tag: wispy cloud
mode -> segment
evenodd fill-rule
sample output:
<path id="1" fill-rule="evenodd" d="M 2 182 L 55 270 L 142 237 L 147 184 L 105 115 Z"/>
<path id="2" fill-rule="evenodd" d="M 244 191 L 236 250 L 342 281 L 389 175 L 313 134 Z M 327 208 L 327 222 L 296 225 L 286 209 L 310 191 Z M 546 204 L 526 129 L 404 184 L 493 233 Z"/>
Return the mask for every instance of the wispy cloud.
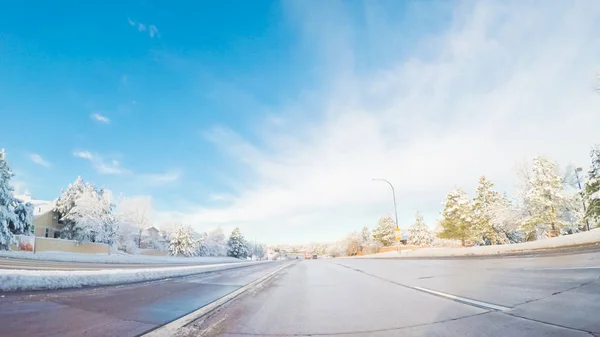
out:
<path id="1" fill-rule="evenodd" d="M 41 156 L 40 155 L 35 153 L 31 153 L 29 156 L 29 159 L 34 163 L 41 166 L 48 168 L 52 165 Z"/>
<path id="2" fill-rule="evenodd" d="M 90 115 L 91 118 L 96 121 L 104 124 L 108 124 L 112 121 L 109 118 L 99 113 L 95 113 Z"/>
<path id="3" fill-rule="evenodd" d="M 457 185 L 472 192 L 479 176 L 485 174 L 502 190 L 511 192 L 515 183 L 515 165 L 524 159 L 542 153 L 564 164 L 571 162 L 587 165 L 589 147 L 597 141 L 597 127 L 600 123 L 600 98 L 593 90 L 600 46 L 597 33 L 600 29 L 600 3 L 555 2 L 542 8 L 531 2 L 473 2 L 456 5 L 446 30 L 428 34 L 412 46 L 399 46 L 391 42 L 404 39 L 405 30 L 376 6 L 366 5 L 366 25 L 352 25 L 346 11 L 315 11 L 307 4 L 296 2 L 301 8 L 289 8 L 298 19 L 302 33 L 316 54 L 316 59 L 322 67 L 320 96 L 308 102 L 294 102 L 280 107 L 282 111 L 306 109 L 317 113 L 309 119 L 285 113 L 278 116 L 279 123 L 265 123 L 257 140 L 248 139 L 227 128 L 219 127 L 208 133 L 212 142 L 231 156 L 231 165 L 243 166 L 244 176 L 231 176 L 231 181 L 252 181 L 237 190 L 231 203 L 220 207 L 198 207 L 183 218 L 189 224 L 244 224 L 271 239 L 284 218 L 287 240 L 306 240 L 307 228 L 318 228 L 326 240 L 339 238 L 346 232 L 376 223 L 378 217 L 393 210 L 389 188 L 370 180 L 385 177 L 395 184 L 402 228 L 410 225 L 415 212 L 421 210 L 432 227 L 446 193 Z M 385 61 L 378 59 L 378 55 L 365 54 L 365 45 L 388 50 Z M 332 24 L 341 29 L 328 29 Z M 303 231 L 289 230 L 297 226 Z"/>
<path id="4" fill-rule="evenodd" d="M 152 38 L 156 37 L 160 37 L 159 31 L 158 30 L 156 26 L 152 25 L 148 25 L 144 23 L 139 22 L 135 22 L 135 21 L 129 18 L 128 17 L 128 21 L 129 25 L 135 28 L 140 32 L 145 32 L 147 31 L 149 36 Z"/>
<path id="5" fill-rule="evenodd" d="M 179 180 L 182 175 L 182 170 L 170 170 L 164 173 L 142 174 L 141 178 L 145 184 L 156 185 L 161 185 L 173 183 Z"/>
<path id="6" fill-rule="evenodd" d="M 119 175 L 131 173 L 131 171 L 127 169 L 123 168 L 117 160 L 106 160 L 97 154 L 93 154 L 87 151 L 73 151 L 73 156 L 83 159 L 88 160 L 99 174 L 114 175 Z"/>

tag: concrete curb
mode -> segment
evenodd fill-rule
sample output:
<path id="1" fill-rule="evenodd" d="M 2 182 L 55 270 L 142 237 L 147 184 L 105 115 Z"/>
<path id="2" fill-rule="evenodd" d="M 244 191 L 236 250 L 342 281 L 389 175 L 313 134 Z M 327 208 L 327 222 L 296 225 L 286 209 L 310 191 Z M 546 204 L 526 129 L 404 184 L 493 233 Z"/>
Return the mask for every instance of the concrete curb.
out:
<path id="1" fill-rule="evenodd" d="M 155 329 L 141 336 L 144 337 L 166 337 L 175 335 L 177 330 L 209 313 L 247 291 L 265 282 L 277 274 L 277 273 L 293 264 L 292 261 L 270 273 L 244 286 L 197 310 L 162 326 Z"/>

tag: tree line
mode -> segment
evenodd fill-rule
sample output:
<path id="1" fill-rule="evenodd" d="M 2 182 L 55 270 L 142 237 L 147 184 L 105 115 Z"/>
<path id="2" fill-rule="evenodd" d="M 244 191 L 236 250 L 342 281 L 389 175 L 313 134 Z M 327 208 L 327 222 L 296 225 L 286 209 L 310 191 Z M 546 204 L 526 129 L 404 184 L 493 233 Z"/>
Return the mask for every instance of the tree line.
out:
<path id="1" fill-rule="evenodd" d="M 409 237 L 406 243 L 419 246 L 436 246 L 455 245 L 459 243 L 463 246 L 509 244 L 571 234 L 597 227 L 600 223 L 600 145 L 595 145 L 590 152 L 591 163 L 586 173 L 583 169 L 569 166 L 562 172 L 556 163 L 542 156 L 536 156 L 528 163 L 518 170 L 518 183 L 515 198 L 509 199 L 506 193 L 501 193 L 494 188 L 494 184 L 485 176 L 480 177 L 473 199 L 462 188 L 457 188 L 447 193 L 440 219 L 432 231 L 425 223 L 421 215 L 417 212 L 414 222 L 402 233 Z M 343 240 L 331 245 L 332 252 L 354 256 L 360 252 L 373 253 L 381 247 L 392 246 L 395 242 L 395 232 L 396 224 L 390 216 L 383 216 L 371 232 L 366 226 L 359 232 L 353 232 Z"/>
<path id="2" fill-rule="evenodd" d="M 222 229 L 218 228 L 208 233 L 197 233 L 190 226 L 174 223 L 162 225 L 159 235 L 143 235 L 143 232 L 156 224 L 151 197 L 147 196 L 115 198 L 110 190 L 99 187 L 79 177 L 66 188 L 54 202 L 54 209 L 62 226 L 59 233 L 59 238 L 85 242 L 105 243 L 119 250 L 135 254 L 142 247 L 169 251 L 171 255 L 188 256 L 228 256 L 243 258 L 253 255 L 263 258 L 267 250 L 264 245 L 250 243 L 246 241 L 238 228 L 234 229 L 226 241 Z M 15 235 L 33 235 L 33 207 L 30 203 L 21 201 L 14 196 L 14 188 L 10 182 L 14 175 L 7 161 L 5 152 L 1 149 L 0 154 L 0 249 L 9 249 Z"/>

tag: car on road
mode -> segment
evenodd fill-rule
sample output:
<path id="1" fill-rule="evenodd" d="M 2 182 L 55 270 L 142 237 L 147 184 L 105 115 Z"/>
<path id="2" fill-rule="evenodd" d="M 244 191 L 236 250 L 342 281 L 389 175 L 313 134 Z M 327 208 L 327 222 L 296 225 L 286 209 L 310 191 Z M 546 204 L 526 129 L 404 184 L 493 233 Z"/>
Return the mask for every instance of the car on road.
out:
<path id="1" fill-rule="evenodd" d="M 312 257 L 312 259 L 317 259 L 318 258 L 317 254 L 313 254 Z"/>

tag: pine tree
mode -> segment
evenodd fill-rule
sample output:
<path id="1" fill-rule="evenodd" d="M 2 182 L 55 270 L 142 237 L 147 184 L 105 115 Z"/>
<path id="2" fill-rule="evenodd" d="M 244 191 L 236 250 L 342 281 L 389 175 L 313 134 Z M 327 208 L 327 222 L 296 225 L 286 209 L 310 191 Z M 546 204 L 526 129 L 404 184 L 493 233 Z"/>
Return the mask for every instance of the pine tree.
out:
<path id="1" fill-rule="evenodd" d="M 10 184 L 10 180 L 14 175 L 8 164 L 3 148 L 0 152 L 0 249 L 9 249 L 11 243 L 13 242 L 15 234 L 21 234 L 30 235 L 33 227 L 32 218 L 33 207 L 28 203 L 23 203 L 15 198 L 13 194 L 14 189 Z"/>
<path id="2" fill-rule="evenodd" d="M 457 189 L 447 194 L 445 205 L 442 215 L 444 217 L 440 223 L 442 230 L 438 233 L 438 237 L 446 239 L 455 239 L 460 240 L 463 247 L 472 237 L 473 233 L 472 229 L 473 223 L 472 205 L 466 193 L 462 189 Z"/>
<path id="3" fill-rule="evenodd" d="M 523 228 L 530 238 L 539 238 L 558 235 L 561 229 L 566 223 L 561 217 L 562 212 L 568 204 L 570 200 L 564 193 L 564 189 L 562 181 L 555 163 L 543 157 L 538 156 L 533 159 L 533 175 L 529 184 L 529 188 L 524 192 L 524 202 L 530 215 L 524 221 Z"/>
<path id="4" fill-rule="evenodd" d="M 374 240 L 372 234 L 370 230 L 367 226 L 364 226 L 359 235 L 359 249 L 364 253 L 375 253 L 379 247 L 379 243 Z M 325 247 L 324 249 L 325 253 L 327 251 L 327 247 Z"/>
<path id="5" fill-rule="evenodd" d="M 170 255 L 175 256 L 188 256 L 188 257 L 196 255 L 197 249 L 196 245 L 193 238 L 193 231 L 190 226 L 180 225 L 171 235 L 169 245 L 169 249 Z"/>
<path id="6" fill-rule="evenodd" d="M 482 176 L 479 181 L 479 184 L 476 191 L 476 196 L 473 200 L 473 239 L 479 244 L 487 245 L 506 244 L 510 242 L 502 228 L 494 225 L 493 220 L 493 208 L 499 203 L 503 202 L 501 194 L 492 189 L 494 184 Z"/>
<path id="7" fill-rule="evenodd" d="M 246 241 L 241 233 L 239 228 L 236 227 L 232 232 L 227 243 L 227 256 L 238 258 L 247 258 L 248 254 Z"/>
<path id="8" fill-rule="evenodd" d="M 378 242 L 384 246 L 392 246 L 395 242 L 395 233 L 396 225 L 393 219 L 389 216 L 385 216 L 380 218 L 378 225 L 374 228 L 372 236 L 374 240 Z"/>
<path id="9" fill-rule="evenodd" d="M 594 146 L 590 154 L 592 162 L 590 169 L 588 173 L 588 178 L 585 185 L 585 193 L 584 200 L 587 204 L 587 208 L 585 216 L 588 221 L 592 221 L 597 227 L 600 222 L 600 144 Z"/>
<path id="10" fill-rule="evenodd" d="M 415 217 L 415 223 L 408 228 L 408 243 L 412 245 L 423 246 L 428 246 L 432 244 L 434 237 L 432 233 L 428 227 L 424 222 L 423 217 L 418 211 Z"/>

